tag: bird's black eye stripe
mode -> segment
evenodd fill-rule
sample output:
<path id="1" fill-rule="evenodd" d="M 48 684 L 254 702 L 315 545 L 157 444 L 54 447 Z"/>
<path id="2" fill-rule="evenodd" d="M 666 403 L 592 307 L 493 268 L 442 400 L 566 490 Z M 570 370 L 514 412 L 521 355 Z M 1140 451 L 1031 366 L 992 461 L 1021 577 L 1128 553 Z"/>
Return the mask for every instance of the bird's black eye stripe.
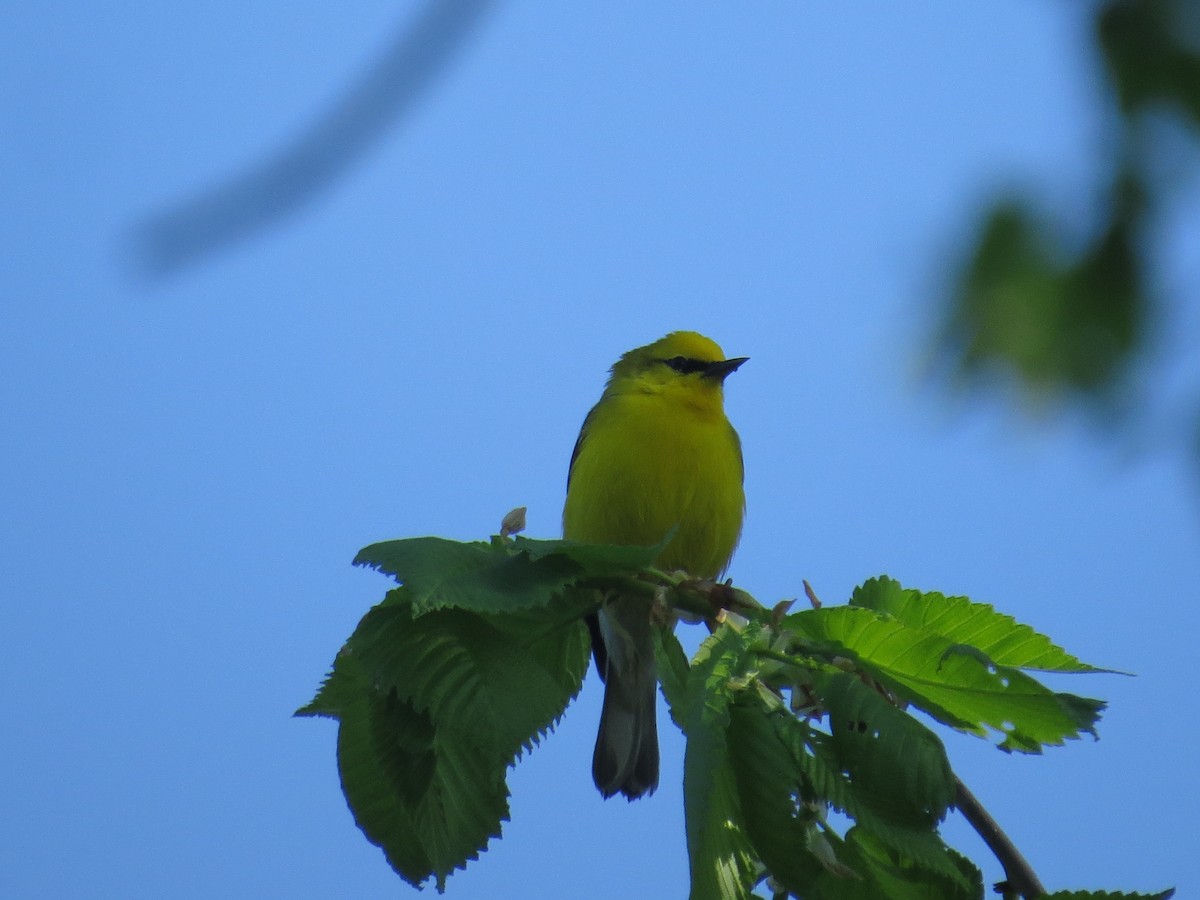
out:
<path id="1" fill-rule="evenodd" d="M 680 356 L 667 359 L 661 361 L 674 370 L 681 373 L 686 374 L 706 371 L 711 364 L 704 361 Z"/>

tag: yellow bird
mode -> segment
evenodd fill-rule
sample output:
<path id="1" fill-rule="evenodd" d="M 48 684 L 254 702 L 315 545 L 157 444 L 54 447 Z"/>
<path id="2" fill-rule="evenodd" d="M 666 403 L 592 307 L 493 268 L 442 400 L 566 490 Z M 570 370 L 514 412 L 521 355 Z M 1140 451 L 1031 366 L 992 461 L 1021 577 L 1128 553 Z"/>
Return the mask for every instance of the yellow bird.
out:
<path id="1" fill-rule="evenodd" d="M 715 578 L 725 570 L 739 540 L 744 513 L 743 466 L 740 439 L 723 411 L 723 383 L 746 359 L 727 359 L 715 341 L 694 332 L 679 331 L 624 354 L 614 365 L 602 396 L 586 417 L 572 455 L 563 518 L 563 537 L 581 542 L 651 546 L 663 540 L 673 528 L 678 529 L 656 563 L 663 569 L 684 571 L 697 578 Z M 656 789 L 660 772 L 656 722 L 656 672 L 650 604 L 642 597 L 608 597 L 596 619 L 589 621 L 597 667 L 605 684 L 605 696 L 593 760 L 593 779 L 605 798 L 620 792 L 632 800 Z"/>

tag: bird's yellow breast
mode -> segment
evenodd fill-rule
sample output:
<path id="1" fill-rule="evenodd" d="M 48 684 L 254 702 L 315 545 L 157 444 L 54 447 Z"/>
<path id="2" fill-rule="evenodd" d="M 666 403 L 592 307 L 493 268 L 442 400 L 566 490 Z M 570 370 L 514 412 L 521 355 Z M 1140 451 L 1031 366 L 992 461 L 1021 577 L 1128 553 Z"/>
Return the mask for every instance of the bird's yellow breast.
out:
<path id="1" fill-rule="evenodd" d="M 700 578 L 717 577 L 727 565 L 740 536 L 744 507 L 741 452 L 737 435 L 723 414 L 718 393 L 715 403 L 693 403 L 670 393 L 635 393 L 608 395 L 588 416 L 573 463 L 563 519 L 565 537 L 586 542 L 649 545 L 660 542 L 673 527 L 679 530 L 657 562 L 664 569 L 683 569 Z"/>

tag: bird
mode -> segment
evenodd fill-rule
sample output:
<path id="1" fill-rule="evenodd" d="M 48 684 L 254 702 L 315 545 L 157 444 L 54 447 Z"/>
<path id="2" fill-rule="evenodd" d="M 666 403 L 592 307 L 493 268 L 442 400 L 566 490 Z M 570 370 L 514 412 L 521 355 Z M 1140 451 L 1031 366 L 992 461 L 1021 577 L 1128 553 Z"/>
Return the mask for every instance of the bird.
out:
<path id="1" fill-rule="evenodd" d="M 725 572 L 740 538 L 745 511 L 744 470 L 740 438 L 724 412 L 723 386 L 726 378 L 748 360 L 744 357 L 727 359 L 717 342 L 693 331 L 675 331 L 650 344 L 625 352 L 612 367 L 601 397 L 585 418 L 571 457 L 563 516 L 563 538 L 586 543 L 654 546 L 672 535 L 655 562 L 664 571 L 682 570 L 697 579 L 715 579 Z M 656 702 L 657 677 L 651 604 L 644 596 L 608 596 L 588 622 L 596 667 L 606 687 L 593 758 L 593 781 L 605 799 L 621 793 L 630 801 L 655 791 L 659 778 Z"/>

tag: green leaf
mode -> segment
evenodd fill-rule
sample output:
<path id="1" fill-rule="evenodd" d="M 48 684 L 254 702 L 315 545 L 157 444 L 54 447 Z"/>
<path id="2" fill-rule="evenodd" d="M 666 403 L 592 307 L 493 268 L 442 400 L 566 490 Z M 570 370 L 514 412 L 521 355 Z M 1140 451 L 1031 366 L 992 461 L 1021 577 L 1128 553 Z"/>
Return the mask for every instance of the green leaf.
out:
<path id="1" fill-rule="evenodd" d="M 1168 900 L 1176 894 L 1174 888 L 1151 894 L 1126 892 L 1090 891 L 1060 891 L 1044 895 L 1038 900 Z"/>
<path id="2" fill-rule="evenodd" d="M 975 655 L 958 652 L 954 643 L 925 629 L 914 629 L 872 610 L 854 607 L 829 607 L 796 613 L 786 618 L 787 627 L 811 640 L 801 651 L 831 660 L 840 657 L 849 659 L 903 700 L 911 703 L 951 727 L 984 737 L 989 727 L 1004 736 L 999 745 L 1002 750 L 1039 753 L 1044 745 L 1058 745 L 1085 732 L 1095 734 L 1094 726 L 1105 703 L 1069 694 L 1053 692 L 1019 670 L 1005 667 L 990 667 Z"/>
<path id="3" fill-rule="evenodd" d="M 390 865 L 407 881 L 417 887 L 432 876 L 441 890 L 449 873 L 477 856 L 508 817 L 506 767 L 552 726 L 581 685 L 588 662 L 589 640 L 579 616 L 590 600 L 562 595 L 544 609 L 486 616 L 460 609 L 440 609 L 417 616 L 406 587 L 394 590 L 360 622 L 315 699 L 299 713 L 339 717 L 338 760 L 343 789 L 356 822 L 370 841 L 383 849 Z"/>
<path id="4" fill-rule="evenodd" d="M 927 728 L 852 675 L 840 672 L 832 674 L 816 674 L 813 688 L 828 712 L 834 750 L 855 794 L 888 822 L 930 829 L 943 819 L 955 796 L 955 781 L 941 741 Z"/>
<path id="5" fill-rule="evenodd" d="M 815 900 L 839 900 L 895 897 L 972 898 L 982 895 L 982 879 L 977 870 L 942 842 L 930 825 L 922 828 L 890 824 L 869 808 L 878 805 L 869 795 L 871 788 L 857 783 L 841 770 L 833 738 L 779 710 L 770 711 L 754 697 L 744 695 L 732 705 L 728 747 L 736 762 L 735 771 L 746 832 L 773 878 L 796 895 Z M 828 826 L 818 829 L 819 810 L 827 802 L 861 818 L 844 843 Z M 820 844 L 820 856 L 812 851 Z"/>
<path id="6" fill-rule="evenodd" d="M 447 876 L 485 848 L 489 839 L 500 835 L 500 822 L 509 818 L 503 764 L 473 745 L 468 734 L 435 727 L 430 718 L 393 694 L 365 693 L 343 710 L 338 739 L 338 762 L 344 794 L 358 826 L 372 843 L 382 848 L 390 865 L 409 883 L 418 887 L 432 875 L 441 891 Z"/>
<path id="7" fill-rule="evenodd" d="M 727 736 L 730 720 L 730 704 L 734 691 L 731 681 L 742 674 L 750 657 L 749 648 L 760 632 L 754 625 L 740 633 L 724 623 L 702 644 L 689 670 L 685 700 L 680 708 L 687 740 L 684 763 L 684 799 L 692 900 L 736 900 L 749 896 L 757 877 L 755 857 L 744 827 L 738 796 L 735 767 L 730 755 Z"/>
<path id="8" fill-rule="evenodd" d="M 801 896 L 806 900 L 983 900 L 982 874 L 968 861 L 953 851 L 946 851 L 952 862 L 955 878 L 949 879 L 936 872 L 918 868 L 898 858 L 860 827 L 853 827 L 843 839 L 828 829 L 822 835 L 827 853 L 838 860 L 840 867 L 823 870 L 805 887 Z M 847 870 L 855 873 L 851 878 L 841 873 Z"/>
<path id="9" fill-rule="evenodd" d="M 369 682 L 363 675 L 348 651 L 344 647 L 337 656 L 332 670 L 326 677 L 314 698 L 307 704 L 296 711 L 294 715 L 300 717 L 319 716 L 340 719 L 343 710 L 351 704 L 359 700 L 369 687 Z"/>
<path id="10" fill-rule="evenodd" d="M 721 624 L 701 645 L 692 661 L 688 674 L 686 700 L 683 715 L 686 733 L 702 727 L 724 729 L 729 724 L 729 704 L 735 688 L 735 681 L 742 679 L 755 659 L 750 650 L 762 640 L 763 630 L 753 622 L 741 629 L 734 628 L 727 622 Z"/>
<path id="11" fill-rule="evenodd" d="M 1077 673 L 1114 672 L 1086 664 L 1053 643 L 1050 639 L 988 605 L 974 602 L 965 597 L 947 597 L 939 593 L 904 589 L 894 580 L 882 577 L 869 580 L 854 590 L 849 605 L 887 613 L 910 628 L 926 629 L 955 643 L 978 649 L 994 665 L 1045 671 Z"/>
<path id="12" fill-rule="evenodd" d="M 597 545 L 565 540 L 536 540 L 519 537 L 514 538 L 513 545 L 517 550 L 525 552 L 535 562 L 554 556 L 570 559 L 590 576 L 621 574 L 633 575 L 652 565 L 675 534 L 675 529 L 659 544 L 646 547 L 634 545 Z"/>
<path id="13" fill-rule="evenodd" d="M 822 865 L 807 848 L 810 834 L 816 827 L 817 813 L 805 803 L 813 796 L 801 796 L 803 784 L 795 759 L 770 721 L 775 717 L 784 717 L 784 713 L 770 713 L 754 698 L 746 697 L 731 705 L 731 726 L 728 730 L 728 750 L 732 759 L 739 804 L 746 830 L 755 852 L 776 880 L 792 892 L 803 896 L 823 871 Z"/>
<path id="14" fill-rule="evenodd" d="M 1195 49 L 1195 23 L 1184 14 L 1191 9 L 1189 4 L 1146 0 L 1137 2 L 1107 3 L 1098 18 L 1097 33 L 1109 74 L 1125 114 L 1130 115 L 1148 107 L 1173 106 L 1191 117 L 1193 124 L 1200 124 L 1200 56 Z"/>
<path id="15" fill-rule="evenodd" d="M 362 549 L 353 564 L 367 566 L 393 577 L 409 589 L 408 598 L 418 613 L 450 607 L 486 613 L 509 612 L 547 605 L 558 593 L 589 579 L 634 578 L 654 563 L 666 542 L 651 547 L 586 544 L 562 540 L 535 540 L 519 537 L 509 540 L 495 538 L 489 542 L 460 542 L 431 537 L 379 542 Z"/>
<path id="16" fill-rule="evenodd" d="M 951 856 L 952 852 L 931 826 L 913 826 L 907 821 L 886 818 L 891 809 L 853 781 L 847 772 L 848 766 L 839 756 L 837 746 L 832 736 L 791 715 L 777 714 L 771 718 L 771 723 L 797 768 L 798 778 L 803 784 L 803 800 L 824 802 L 846 814 L 885 843 L 898 857 L 951 880 L 958 878 L 960 866 Z"/>
<path id="17" fill-rule="evenodd" d="M 1133 352 L 1145 330 L 1145 312 L 1149 307 L 1137 248 L 1139 195 L 1144 191 L 1132 176 L 1117 182 L 1105 230 L 1081 254 L 1066 246 L 1045 218 L 1018 200 L 996 203 L 975 238 L 972 255 L 965 265 L 950 299 L 940 341 L 941 352 L 966 377 L 1013 375 L 1035 396 L 1065 389 L 1100 400 L 1108 396 L 1128 372 Z"/>
<path id="18" fill-rule="evenodd" d="M 657 627 L 654 631 L 657 668 L 661 689 L 673 722 L 683 731 L 684 726 L 683 717 L 683 710 L 686 704 L 686 692 L 689 673 L 689 664 L 685 653 L 678 639 L 670 629 Z"/>
<path id="19" fill-rule="evenodd" d="M 551 727 L 580 688 L 588 665 L 589 639 L 579 615 L 578 602 L 560 596 L 549 609 L 484 616 L 461 609 L 443 609 L 421 615 L 399 595 L 388 604 L 375 607 L 364 618 L 347 644 L 373 684 L 394 691 L 418 710 L 429 713 L 439 728 L 445 726 L 473 734 L 474 740 L 506 762 L 534 743 Z"/>
<path id="20" fill-rule="evenodd" d="M 955 851 L 945 848 L 947 868 L 935 870 L 920 866 L 898 854 L 881 840 L 879 836 L 860 826 L 856 826 L 847 833 L 845 840 L 847 859 L 864 873 L 863 884 L 870 884 L 875 888 L 863 897 L 897 900 L 982 900 L 984 893 L 982 874 L 975 866 Z"/>
<path id="21" fill-rule="evenodd" d="M 377 722 L 387 716 L 384 700 L 365 693 L 343 709 L 338 735 L 338 766 L 343 792 L 356 823 L 370 841 L 383 849 L 390 865 L 409 883 L 418 886 L 434 873 L 434 868 L 424 848 L 410 812 L 402 802 L 401 797 L 422 796 L 428 787 L 428 775 L 421 779 L 423 783 L 416 792 L 393 788 L 392 773 L 401 774 L 408 769 L 406 765 L 412 755 L 400 749 L 404 743 L 398 734 L 394 742 L 398 750 L 393 754 L 379 754 L 377 733 L 384 728 Z M 427 718 L 420 723 L 414 711 L 406 737 L 409 742 L 432 742 L 432 727 Z"/>
<path id="22" fill-rule="evenodd" d="M 685 752 L 685 809 L 691 881 L 690 900 L 739 900 L 749 895 L 758 875 L 755 856 L 742 826 L 742 816 L 739 808 L 734 769 L 726 751 L 707 735 L 688 740 Z M 702 777 L 708 778 L 703 787 L 698 786 Z"/>
<path id="23" fill-rule="evenodd" d="M 546 554 L 535 561 L 524 551 L 516 552 L 504 541 L 464 543 L 433 537 L 378 542 L 365 548 L 354 558 L 354 564 L 368 566 L 395 578 L 408 589 L 408 599 L 418 613 L 448 607 L 488 613 L 510 612 L 546 605 L 583 573 L 583 567 L 563 553 Z"/>

